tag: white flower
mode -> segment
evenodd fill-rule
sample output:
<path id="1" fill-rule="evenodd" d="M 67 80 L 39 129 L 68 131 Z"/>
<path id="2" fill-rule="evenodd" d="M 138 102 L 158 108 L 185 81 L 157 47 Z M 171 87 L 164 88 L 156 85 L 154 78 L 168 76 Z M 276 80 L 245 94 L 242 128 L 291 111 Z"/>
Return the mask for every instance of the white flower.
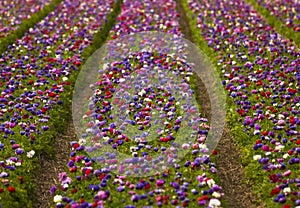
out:
<path id="1" fill-rule="evenodd" d="M 260 160 L 261 159 L 261 155 L 254 155 L 253 158 L 255 160 Z"/>
<path id="2" fill-rule="evenodd" d="M 137 150 L 138 149 L 134 146 L 131 146 L 130 148 L 130 152 L 133 152 Z"/>
<path id="3" fill-rule="evenodd" d="M 283 157 L 285 160 L 288 156 L 289 158 L 289 154 L 284 154 Z"/>
<path id="4" fill-rule="evenodd" d="M 86 139 L 79 139 L 78 143 L 81 145 L 84 145 L 86 143 Z"/>
<path id="5" fill-rule="evenodd" d="M 285 194 L 289 194 L 291 192 L 291 188 L 289 187 L 287 187 L 283 189 L 283 191 Z"/>
<path id="6" fill-rule="evenodd" d="M 67 81 L 68 79 L 68 77 L 63 77 L 62 79 L 63 81 Z"/>
<path id="7" fill-rule="evenodd" d="M 15 163 L 11 160 L 6 160 L 7 165 L 13 165 Z"/>
<path id="8" fill-rule="evenodd" d="M 217 192 L 213 192 L 212 196 L 216 198 L 220 198 L 221 196 L 221 194 Z"/>
<path id="9" fill-rule="evenodd" d="M 255 135 L 259 134 L 261 132 L 258 130 L 256 130 L 252 133 Z"/>
<path id="10" fill-rule="evenodd" d="M 217 199 L 211 199 L 209 202 L 209 207 L 216 208 L 216 207 L 220 207 L 221 206 L 221 202 Z"/>
<path id="11" fill-rule="evenodd" d="M 211 186 L 215 184 L 215 182 L 213 179 L 209 179 L 207 182 L 208 186 L 211 187 L 213 187 Z"/>
<path id="12" fill-rule="evenodd" d="M 206 144 L 198 144 L 198 148 L 200 149 L 207 148 Z"/>
<path id="13" fill-rule="evenodd" d="M 275 147 L 276 150 L 280 150 L 284 149 L 285 146 L 283 145 L 279 145 Z"/>
<path id="14" fill-rule="evenodd" d="M 62 196 L 61 195 L 58 195 L 54 196 L 54 202 L 57 203 L 61 202 L 62 200 Z"/>
<path id="15" fill-rule="evenodd" d="M 121 83 L 125 82 L 127 80 L 123 78 L 120 78 L 119 81 Z"/>
<path id="16" fill-rule="evenodd" d="M 143 88 L 138 94 L 139 96 L 143 96 L 146 92 Z"/>
<path id="17" fill-rule="evenodd" d="M 117 183 L 121 183 L 123 181 L 120 179 L 114 179 L 114 182 Z"/>
<path id="18" fill-rule="evenodd" d="M 91 128 L 87 128 L 89 129 L 86 129 L 86 133 L 92 133 L 92 129 Z"/>
<path id="19" fill-rule="evenodd" d="M 36 151 L 32 150 L 28 152 L 27 151 L 27 156 L 28 158 L 32 158 L 34 156 L 35 152 Z"/>

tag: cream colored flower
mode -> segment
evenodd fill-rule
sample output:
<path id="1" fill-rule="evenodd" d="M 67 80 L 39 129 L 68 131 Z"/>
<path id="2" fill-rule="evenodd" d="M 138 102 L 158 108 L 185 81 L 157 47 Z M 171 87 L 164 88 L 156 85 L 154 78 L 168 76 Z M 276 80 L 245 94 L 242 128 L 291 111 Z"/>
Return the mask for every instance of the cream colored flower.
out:
<path id="1" fill-rule="evenodd" d="M 212 196 L 216 198 L 220 198 L 221 196 L 221 194 L 217 192 L 214 192 L 213 191 Z"/>
<path id="2" fill-rule="evenodd" d="M 209 187 L 212 187 L 213 184 L 214 186 L 215 182 L 213 179 L 209 179 L 208 181 L 207 179 L 207 183 Z"/>
<path id="3" fill-rule="evenodd" d="M 253 158 L 255 160 L 260 160 L 261 159 L 261 155 L 254 155 Z"/>
<path id="4" fill-rule="evenodd" d="M 34 156 L 35 152 L 36 151 L 32 150 L 28 152 L 27 151 L 27 156 L 28 158 L 32 158 Z"/>
<path id="5" fill-rule="evenodd" d="M 62 200 L 62 196 L 61 195 L 58 195 L 54 196 L 54 202 L 57 203 L 61 202 Z"/>

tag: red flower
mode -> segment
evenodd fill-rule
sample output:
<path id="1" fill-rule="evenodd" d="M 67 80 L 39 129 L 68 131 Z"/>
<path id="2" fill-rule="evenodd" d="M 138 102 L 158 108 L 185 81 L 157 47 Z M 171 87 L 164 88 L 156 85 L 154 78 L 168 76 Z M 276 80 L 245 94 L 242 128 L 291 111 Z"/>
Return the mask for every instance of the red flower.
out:
<path id="1" fill-rule="evenodd" d="M 272 182 L 272 183 L 276 183 L 279 179 L 277 175 L 275 174 L 270 175 L 269 177 Z"/>
<path id="2" fill-rule="evenodd" d="M 70 170 L 68 171 L 72 172 L 76 172 L 77 170 L 77 168 L 75 166 L 68 169 Z"/>
<path id="3" fill-rule="evenodd" d="M 289 204 L 285 204 L 287 205 L 283 205 L 282 208 L 291 208 Z"/>
<path id="4" fill-rule="evenodd" d="M 51 92 L 47 95 L 49 95 L 49 97 L 55 97 L 57 95 L 55 93 Z"/>
<path id="5" fill-rule="evenodd" d="M 280 192 L 280 188 L 276 187 L 278 188 L 276 188 L 271 191 L 271 195 L 273 196 L 279 193 Z"/>
<path id="6" fill-rule="evenodd" d="M 262 140 L 260 139 L 258 140 L 256 140 L 256 144 L 262 143 Z"/>
<path id="7" fill-rule="evenodd" d="M 0 193 L 3 193 L 4 191 L 4 189 L 2 188 L 0 188 Z"/>
<path id="8" fill-rule="evenodd" d="M 12 193 L 16 191 L 14 187 L 10 186 L 9 185 L 8 190 L 11 194 Z"/>
<path id="9" fill-rule="evenodd" d="M 198 198 L 198 201 L 208 200 L 210 198 L 206 195 L 203 196 Z"/>
<path id="10" fill-rule="evenodd" d="M 150 188 L 152 186 L 150 184 L 146 184 L 144 188 L 146 189 L 146 190 Z"/>
<path id="11" fill-rule="evenodd" d="M 105 174 L 103 172 L 99 177 L 100 181 L 101 180 L 105 177 Z"/>
<path id="12" fill-rule="evenodd" d="M 43 107 L 41 110 L 43 114 L 44 113 L 49 109 Z"/>
<path id="13" fill-rule="evenodd" d="M 212 154 L 211 155 L 213 156 L 217 154 L 217 152 L 214 148 L 214 150 L 212 150 Z"/>
<path id="14" fill-rule="evenodd" d="M 74 149 L 78 148 L 80 145 L 77 143 L 76 142 L 73 146 Z"/>
<path id="15" fill-rule="evenodd" d="M 91 169 L 87 169 L 85 172 L 86 175 L 89 175 L 91 173 Z"/>
<path id="16" fill-rule="evenodd" d="M 81 64 L 81 62 L 80 61 L 76 61 L 74 64 L 77 66 L 80 66 Z"/>

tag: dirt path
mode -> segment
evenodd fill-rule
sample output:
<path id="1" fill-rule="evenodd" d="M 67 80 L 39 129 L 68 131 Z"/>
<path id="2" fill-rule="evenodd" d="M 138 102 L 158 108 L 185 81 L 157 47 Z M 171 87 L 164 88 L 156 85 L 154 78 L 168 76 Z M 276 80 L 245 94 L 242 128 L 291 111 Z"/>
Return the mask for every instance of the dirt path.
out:
<path id="1" fill-rule="evenodd" d="M 69 155 L 71 151 L 71 147 L 70 142 L 72 141 L 76 141 L 76 135 L 72 120 L 70 119 L 67 130 L 62 134 L 58 133 L 56 136 L 56 145 L 55 143 L 56 150 L 55 154 L 56 156 L 55 160 L 53 159 L 48 159 L 41 156 L 39 160 L 41 167 L 41 172 L 37 175 L 35 180 L 36 188 L 36 198 L 39 200 L 35 204 L 34 208 L 43 208 L 50 207 L 53 201 L 53 196 L 49 192 L 50 188 L 54 185 L 59 185 L 58 178 L 59 173 L 64 172 L 67 164 L 69 160 Z"/>
<path id="2" fill-rule="evenodd" d="M 244 173 L 243 167 L 238 161 L 241 156 L 238 150 L 234 144 L 234 139 L 231 135 L 228 127 L 225 127 L 222 137 L 220 140 L 216 149 L 218 153 L 217 165 L 218 167 L 218 173 L 221 183 L 222 188 L 225 195 L 224 196 L 225 201 L 228 208 L 257 208 L 259 207 L 253 204 L 254 200 L 251 189 L 251 186 L 245 184 Z M 206 89 L 203 83 L 199 77 L 197 77 L 197 91 L 202 93 L 197 93 L 199 103 L 201 107 L 201 114 L 210 120 L 211 110 L 210 100 Z M 180 15 L 180 21 L 182 32 L 187 40 L 194 42 L 192 33 L 187 19 L 186 14 L 180 0 L 177 0 L 177 10 Z"/>

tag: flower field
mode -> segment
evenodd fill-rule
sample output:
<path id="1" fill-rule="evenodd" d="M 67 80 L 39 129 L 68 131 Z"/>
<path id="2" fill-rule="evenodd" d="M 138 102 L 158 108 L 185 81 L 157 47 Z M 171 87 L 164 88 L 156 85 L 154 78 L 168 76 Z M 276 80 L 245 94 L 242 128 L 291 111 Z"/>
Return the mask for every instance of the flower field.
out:
<path id="1" fill-rule="evenodd" d="M 31 15 L 41 10 L 45 5 L 49 5 L 51 1 L 43 1 L 39 2 L 31 1 L 26 1 L 22 0 L 24 1 L 5 1 L 1 2 L 1 18 L 0 33 L 0 37 L 4 37 L 6 33 L 11 31 L 12 30 L 16 30 L 23 20 L 30 19 Z"/>
<path id="2" fill-rule="evenodd" d="M 299 17 L 300 9 L 300 3 L 296 1 L 259 1 L 259 5 L 263 6 L 265 8 L 270 11 L 272 15 L 274 15 L 281 21 L 286 25 L 291 28 L 296 32 L 300 32 L 300 15 Z"/>
<path id="3" fill-rule="evenodd" d="M 95 207 L 123 207 L 127 208 L 152 207 L 250 207 L 285 208 L 300 207 L 300 132 L 300 107 L 299 86 L 300 82 L 299 21 L 299 4 L 296 0 L 260 1 L 256 2 L 235 0 L 142 0 L 97 0 L 29 1 L 14 0 L 0 2 L 0 68 L 1 72 L 0 119 L 0 207 L 70 207 L 74 208 Z M 214 80 L 226 94 L 226 130 L 231 134 L 234 141 L 218 147 L 211 146 L 211 133 L 215 130 L 214 115 L 218 115 L 221 123 L 223 115 L 215 108 L 214 97 L 223 93 L 214 89 L 207 90 L 209 97 L 197 82 L 207 85 L 207 80 L 198 80 L 206 76 L 193 73 L 197 54 L 189 48 L 183 38 L 191 40 L 210 62 L 211 74 L 217 71 L 218 79 Z M 58 175 L 47 174 L 49 187 L 43 187 L 47 196 L 42 199 L 36 192 L 41 189 L 36 182 L 41 178 L 45 160 L 53 161 L 51 169 L 64 169 Z M 226 156 L 225 149 L 232 150 L 233 146 L 240 158 L 223 165 L 221 158 Z M 237 197 L 229 197 L 228 181 L 238 178 Z M 68 146 L 58 143 L 60 134 L 71 135 L 77 139 L 70 140 Z M 225 174 L 225 180 L 219 169 L 234 168 L 238 174 L 242 173 L 243 177 Z M 239 188 L 247 186 L 250 197 L 241 199 L 247 190 Z M 65 164 L 57 160 L 57 154 L 64 155 Z M 67 125 L 75 125 L 75 132 L 69 131 Z M 208 110 L 204 107 L 204 103 L 212 107 Z M 98 55 L 98 59 L 91 59 Z"/>
<path id="4" fill-rule="evenodd" d="M 206 1 L 200 2 L 190 0 L 186 6 L 194 12 L 189 15 L 194 23 L 194 32 L 201 31 L 198 36 L 200 44 L 205 44 L 212 49 L 216 64 L 222 74 L 224 87 L 228 91 L 228 95 L 232 100 L 230 110 L 236 111 L 232 115 L 233 120 L 242 119 L 240 124 L 232 123 L 233 129 L 245 132 L 241 138 L 237 139 L 244 155 L 243 161 L 247 175 L 257 181 L 254 191 L 267 201 L 269 207 L 275 207 L 273 201 L 285 207 L 299 205 L 299 136 L 298 128 L 299 122 L 297 115 L 299 114 L 299 53 L 294 45 L 280 36 L 273 28 L 266 24 L 256 11 L 252 10 L 247 4 L 239 1 L 218 1 L 214 3 Z"/>

